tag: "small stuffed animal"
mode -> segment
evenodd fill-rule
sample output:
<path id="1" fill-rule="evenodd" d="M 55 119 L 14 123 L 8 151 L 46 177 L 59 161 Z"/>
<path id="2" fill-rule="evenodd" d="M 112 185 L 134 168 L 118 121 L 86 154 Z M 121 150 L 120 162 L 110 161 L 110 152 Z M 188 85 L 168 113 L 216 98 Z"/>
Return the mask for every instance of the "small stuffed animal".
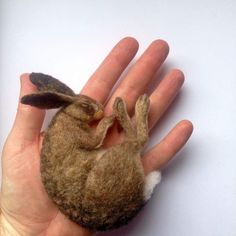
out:
<path id="1" fill-rule="evenodd" d="M 125 102 L 121 98 L 117 97 L 113 106 L 113 114 L 107 117 L 103 117 L 103 106 L 93 99 L 84 95 L 77 95 L 69 88 L 58 80 L 50 76 L 39 73 L 30 73 L 30 81 L 38 88 L 39 92 L 34 94 L 30 94 L 22 97 L 20 102 L 43 109 L 57 108 L 62 107 L 54 117 L 45 133 L 41 153 L 41 166 L 40 166 L 42 181 L 49 196 L 64 214 L 73 221 L 87 228 L 99 231 L 113 229 L 128 223 L 138 212 L 150 197 L 154 187 L 160 180 L 160 173 L 156 170 L 145 177 L 140 154 L 148 138 L 148 123 L 149 99 L 147 95 L 140 96 L 135 105 L 135 110 L 136 126 L 132 124 L 129 115 L 127 114 Z M 103 141 L 109 128 L 113 125 L 115 118 L 124 130 L 125 135 L 124 140 L 120 143 L 105 149 L 102 147 Z M 90 126 L 91 121 L 100 120 L 96 128 Z"/>

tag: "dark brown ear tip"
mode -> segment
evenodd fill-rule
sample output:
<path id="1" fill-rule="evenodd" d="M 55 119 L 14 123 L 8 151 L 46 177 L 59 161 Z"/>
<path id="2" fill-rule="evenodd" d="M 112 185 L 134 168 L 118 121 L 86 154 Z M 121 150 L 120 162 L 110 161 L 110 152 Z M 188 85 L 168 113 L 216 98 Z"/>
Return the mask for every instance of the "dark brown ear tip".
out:
<path id="1" fill-rule="evenodd" d="M 29 76 L 31 77 L 29 78 L 33 78 L 45 76 L 52 77 L 50 76 L 49 75 L 38 72 L 31 72 Z"/>
<path id="2" fill-rule="evenodd" d="M 37 73 L 34 72 L 30 73 L 29 78 L 29 80 L 30 80 L 32 84 L 34 84 L 37 88 L 39 91 L 39 84 L 37 82 L 40 75 L 39 74 L 41 73 Z"/>
<path id="3" fill-rule="evenodd" d="M 36 74 L 37 74 L 39 73 L 31 72 L 29 75 L 30 80 L 32 80 Z"/>
<path id="4" fill-rule="evenodd" d="M 37 82 L 40 78 L 44 78 L 45 76 L 49 76 L 42 73 L 35 72 L 31 72 L 29 76 L 30 81 L 34 84 L 37 84 Z"/>
<path id="5" fill-rule="evenodd" d="M 43 80 L 48 80 L 46 79 L 53 80 L 51 79 L 56 80 L 58 79 L 56 79 L 51 76 L 50 75 L 38 72 L 31 72 L 29 76 L 31 82 L 36 83 L 38 83 L 38 81 Z"/>
<path id="6" fill-rule="evenodd" d="M 31 98 L 27 95 L 23 96 L 20 100 L 20 103 L 27 105 L 29 105 L 30 99 Z"/>

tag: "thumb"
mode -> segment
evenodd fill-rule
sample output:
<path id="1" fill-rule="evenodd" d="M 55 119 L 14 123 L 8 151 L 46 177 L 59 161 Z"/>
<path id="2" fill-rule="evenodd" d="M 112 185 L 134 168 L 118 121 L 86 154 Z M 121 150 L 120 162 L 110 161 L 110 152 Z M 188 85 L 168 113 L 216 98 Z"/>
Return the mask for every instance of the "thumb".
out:
<path id="1" fill-rule="evenodd" d="M 37 88 L 30 82 L 29 78 L 29 74 L 23 74 L 20 78 L 21 86 L 20 93 L 20 97 L 17 112 L 12 131 L 11 132 L 11 136 L 15 137 L 22 140 L 31 142 L 36 140 L 39 136 L 42 125 L 45 115 L 45 111 L 31 106 L 22 104 L 20 101 L 22 96 L 28 94 L 37 92 Z"/>

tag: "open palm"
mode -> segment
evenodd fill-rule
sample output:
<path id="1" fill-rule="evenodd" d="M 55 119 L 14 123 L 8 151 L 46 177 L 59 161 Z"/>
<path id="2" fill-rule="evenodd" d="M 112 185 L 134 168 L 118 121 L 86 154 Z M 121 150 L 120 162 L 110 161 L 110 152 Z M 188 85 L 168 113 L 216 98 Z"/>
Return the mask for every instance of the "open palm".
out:
<path id="1" fill-rule="evenodd" d="M 40 133 L 45 114 L 45 111 L 19 103 L 17 114 L 13 128 L 5 144 L 2 157 L 2 164 L 3 172 L 1 198 L 1 208 L 2 212 L 1 219 L 3 225 L 2 230 L 13 232 L 12 235 L 45 235 L 56 236 L 91 235 L 91 232 L 68 220 L 57 208 L 48 197 L 41 182 L 40 173 L 40 150 L 43 137 Z M 132 38 L 125 38 L 120 41 L 112 50 L 100 66 L 91 77 L 81 92 L 93 98 L 102 103 L 106 103 L 105 110 L 105 115 L 112 114 L 112 107 L 115 97 L 119 96 L 123 97 L 127 104 L 128 111 L 132 116 L 134 105 L 137 99 L 141 94 L 145 93 L 154 76 L 167 56 L 168 52 L 168 45 L 163 40 L 156 40 L 150 45 L 112 94 L 110 93 L 121 74 L 135 55 L 138 49 L 138 44 L 136 40 Z M 146 174 L 165 165 L 184 145 L 192 133 L 192 124 L 188 121 L 180 121 L 173 129 L 162 141 L 146 153 L 142 159 L 144 168 Z M 182 72 L 176 69 L 169 72 L 150 96 L 150 102 L 149 125 L 150 129 L 154 127 L 157 122 L 178 93 L 184 81 L 184 77 Z M 21 76 L 21 91 L 20 96 L 35 92 L 36 88 L 29 80 L 29 75 L 25 74 Z M 121 134 L 115 126 L 108 135 L 106 142 L 107 146 L 115 143 L 120 139 Z"/>

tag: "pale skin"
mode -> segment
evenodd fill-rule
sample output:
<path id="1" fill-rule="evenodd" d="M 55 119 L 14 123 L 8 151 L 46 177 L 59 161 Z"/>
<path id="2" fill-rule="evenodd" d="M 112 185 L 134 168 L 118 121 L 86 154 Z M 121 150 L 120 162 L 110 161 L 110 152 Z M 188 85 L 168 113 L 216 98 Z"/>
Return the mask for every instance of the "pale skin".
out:
<path id="1" fill-rule="evenodd" d="M 72 222 L 65 217 L 51 201 L 48 197 L 41 182 L 39 168 L 40 151 L 43 138 L 41 131 L 42 124 L 45 116 L 45 111 L 19 103 L 14 124 L 5 144 L 2 155 L 2 167 L 3 171 L 1 195 L 1 235 L 22 235 L 26 236 L 30 235 L 51 236 L 88 236 L 93 234 L 93 233 Z M 105 115 L 110 115 L 112 112 L 112 106 L 115 99 L 118 95 L 126 101 L 129 113 L 132 114 L 136 100 L 141 94 L 145 93 L 148 86 L 153 79 L 155 74 L 163 63 L 168 54 L 169 48 L 166 42 L 162 40 L 154 40 L 133 66 L 111 96 L 109 96 L 111 90 L 121 74 L 135 55 L 138 49 L 138 42 L 132 38 L 128 37 L 123 39 L 115 46 L 89 80 L 82 90 L 81 93 L 91 97 L 104 104 L 106 101 L 105 111 Z M 157 144 L 143 155 L 142 160 L 145 172 L 147 174 L 154 170 L 159 170 L 165 166 L 185 144 L 191 135 L 193 127 L 190 121 L 182 120 Z M 179 69 L 173 69 L 165 76 L 150 96 L 149 130 L 155 126 L 179 92 L 184 82 L 184 75 Z M 29 80 L 29 74 L 23 74 L 21 77 L 21 83 L 20 98 L 24 95 L 36 92 L 36 88 Z M 108 134 L 106 141 L 106 145 L 112 145 L 118 142 L 123 133 L 115 126 Z"/>

